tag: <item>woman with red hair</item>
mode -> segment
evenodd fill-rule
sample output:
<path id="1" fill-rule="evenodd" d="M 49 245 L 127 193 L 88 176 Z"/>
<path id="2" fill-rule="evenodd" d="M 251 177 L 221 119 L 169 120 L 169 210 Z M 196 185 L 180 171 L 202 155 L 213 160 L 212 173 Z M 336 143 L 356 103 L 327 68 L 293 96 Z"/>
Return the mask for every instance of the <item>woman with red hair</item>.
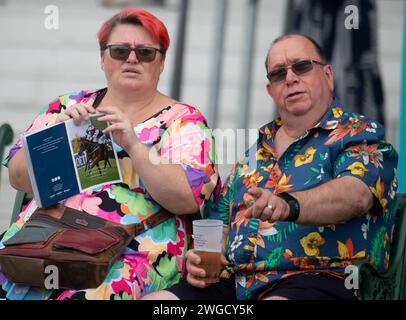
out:
<path id="1" fill-rule="evenodd" d="M 43 109 L 27 131 L 34 131 L 47 125 L 72 119 L 77 123 L 97 111 L 105 115 L 98 119 L 109 123 L 104 133 L 112 132 L 124 183 L 116 184 L 107 184 L 94 189 L 88 189 L 64 201 L 65 206 L 84 211 L 108 220 L 124 224 L 140 222 L 164 209 L 174 214 L 171 218 L 135 237 L 135 244 L 128 248 L 112 267 L 104 282 L 97 288 L 82 290 L 46 290 L 37 288 L 16 286 L 0 274 L 0 295 L 12 299 L 136 299 L 147 293 L 168 287 L 178 282 L 184 272 L 184 256 L 188 248 L 189 216 L 201 212 L 207 202 L 219 193 L 220 181 L 215 161 L 214 141 L 204 117 L 195 107 L 178 102 L 156 90 L 160 76 L 164 69 L 165 57 L 170 42 L 167 30 L 163 23 L 150 13 L 139 9 L 128 9 L 120 12 L 104 23 L 98 33 L 100 47 L 101 67 L 105 74 L 108 87 L 97 90 L 87 90 L 59 96 Z M 8 167 L 11 185 L 18 190 L 33 193 L 27 170 L 24 153 L 19 139 L 3 163 Z M 32 200 L 24 209 L 2 240 L 3 242 L 12 236 L 23 226 L 37 206 Z"/>

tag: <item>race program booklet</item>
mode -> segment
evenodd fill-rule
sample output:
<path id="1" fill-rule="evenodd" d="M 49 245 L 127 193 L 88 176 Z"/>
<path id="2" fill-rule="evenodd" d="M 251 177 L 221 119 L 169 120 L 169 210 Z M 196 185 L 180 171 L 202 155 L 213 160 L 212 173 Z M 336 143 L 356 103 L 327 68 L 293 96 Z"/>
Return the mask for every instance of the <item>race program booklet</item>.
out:
<path id="1" fill-rule="evenodd" d="M 104 114 L 99 113 L 91 116 L 89 120 L 82 120 L 80 125 L 76 125 L 72 119 L 46 127 L 38 131 L 22 135 L 22 141 L 26 156 L 29 175 L 32 184 L 35 201 L 39 207 L 48 207 L 74 195 L 81 193 L 84 189 L 93 188 L 106 184 L 122 182 L 121 170 L 111 134 L 103 134 L 102 131 L 108 124 L 97 119 Z"/>

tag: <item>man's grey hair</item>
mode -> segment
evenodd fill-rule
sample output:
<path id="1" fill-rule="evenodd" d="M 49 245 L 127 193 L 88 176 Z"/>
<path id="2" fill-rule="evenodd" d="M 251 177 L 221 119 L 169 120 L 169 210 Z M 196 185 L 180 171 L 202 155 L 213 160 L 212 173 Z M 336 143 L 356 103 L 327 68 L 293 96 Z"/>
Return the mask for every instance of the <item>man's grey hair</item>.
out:
<path id="1" fill-rule="evenodd" d="M 314 48 L 315 48 L 320 60 L 320 62 L 326 62 L 325 54 L 322 48 L 321 47 L 314 39 L 307 35 L 303 34 L 291 33 L 292 34 L 288 34 L 282 35 L 278 37 L 271 43 L 270 48 L 275 44 L 281 41 L 294 36 L 299 36 L 304 38 L 308 40 L 313 44 Z M 265 65 L 266 71 L 268 74 L 268 67 L 267 63 L 269 55 L 269 49 L 265 60 Z"/>

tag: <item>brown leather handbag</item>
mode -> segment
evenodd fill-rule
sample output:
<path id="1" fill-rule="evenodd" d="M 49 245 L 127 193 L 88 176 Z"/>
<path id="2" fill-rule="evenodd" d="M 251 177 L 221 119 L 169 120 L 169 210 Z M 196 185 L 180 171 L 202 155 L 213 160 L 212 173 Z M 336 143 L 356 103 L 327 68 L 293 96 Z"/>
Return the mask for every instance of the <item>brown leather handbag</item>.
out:
<path id="1" fill-rule="evenodd" d="M 41 287 L 46 287 L 45 282 L 50 270 L 48 266 L 56 267 L 58 271 L 58 280 L 57 287 L 68 289 L 77 289 L 96 288 L 101 284 L 107 275 L 110 267 L 123 252 L 127 246 L 132 247 L 134 237 L 174 216 L 166 211 L 161 211 L 151 216 L 144 221 L 135 224 L 123 225 L 116 223 L 58 204 L 48 208 L 38 208 L 20 230 L 13 236 L 3 243 L 5 247 L 0 250 L 0 271 L 13 283 Z"/>

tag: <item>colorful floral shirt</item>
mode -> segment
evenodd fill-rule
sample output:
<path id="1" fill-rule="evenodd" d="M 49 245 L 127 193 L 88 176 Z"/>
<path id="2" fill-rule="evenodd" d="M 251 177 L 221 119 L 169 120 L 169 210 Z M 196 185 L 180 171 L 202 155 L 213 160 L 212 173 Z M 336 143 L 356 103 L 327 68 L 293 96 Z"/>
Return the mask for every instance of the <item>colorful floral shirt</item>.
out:
<path id="1" fill-rule="evenodd" d="M 211 205 L 207 213 L 208 218 L 221 218 L 229 227 L 228 259 L 234 266 L 237 282 L 237 298 L 242 299 L 255 298 L 258 290 L 276 280 L 300 272 L 327 272 L 336 276 L 344 274 L 345 267 L 358 261 L 367 261 L 380 271 L 387 269 L 395 215 L 393 208 L 395 195 L 397 188 L 397 153 L 391 145 L 384 141 L 384 129 L 379 123 L 360 115 L 345 112 L 335 100 L 319 123 L 295 140 L 278 160 L 276 156 L 274 138 L 282 123 L 280 118 L 262 127 L 257 142 L 247 151 L 243 160 L 237 163 L 223 188 L 218 202 Z M 291 222 L 278 221 L 274 223 L 264 222 L 256 218 L 246 219 L 243 214 L 254 200 L 246 191 L 252 187 L 266 188 L 275 193 L 300 191 L 313 188 L 333 179 L 348 175 L 360 179 L 368 186 L 376 201 L 377 205 L 368 213 L 342 224 L 319 227 L 301 225 Z"/>
<path id="2" fill-rule="evenodd" d="M 42 291 L 32 288 L 22 288 L 11 283 L 0 273 L 0 286 L 10 299 L 35 299 L 42 298 L 65 299 L 136 299 L 147 293 L 165 288 L 178 282 L 184 270 L 184 256 L 188 248 L 189 216 L 176 216 L 136 237 L 138 250 L 127 248 L 125 253 L 112 267 L 103 284 L 99 288 L 76 291 L 65 291 L 61 290 L 56 292 Z M 203 116 L 196 108 L 185 104 L 177 103 L 169 106 L 138 125 L 134 129 L 140 141 L 148 145 L 153 145 L 158 150 L 160 155 L 171 163 L 179 163 L 183 169 L 196 201 L 202 210 L 207 202 L 219 193 L 221 184 L 215 162 L 215 149 L 214 140 Z M 66 200 L 64 205 L 122 224 L 136 223 L 161 210 L 160 205 L 151 197 L 133 168 L 131 160 L 125 151 L 117 145 L 114 146 L 118 154 L 123 180 L 121 184 L 106 185 L 93 189 L 88 189 Z M 54 122 L 57 115 L 62 110 L 82 101 L 86 102 L 90 99 L 94 99 L 106 89 L 96 91 L 82 91 L 77 93 L 62 95 L 44 107 L 27 131 L 34 131 Z M 35 200 L 27 205 L 6 234 L 3 241 L 15 234 L 28 219 L 36 207 Z M 3 163 L 6 167 L 10 160 L 21 147 L 21 143 L 19 139 Z M 161 182 L 171 184 L 170 180 Z"/>

